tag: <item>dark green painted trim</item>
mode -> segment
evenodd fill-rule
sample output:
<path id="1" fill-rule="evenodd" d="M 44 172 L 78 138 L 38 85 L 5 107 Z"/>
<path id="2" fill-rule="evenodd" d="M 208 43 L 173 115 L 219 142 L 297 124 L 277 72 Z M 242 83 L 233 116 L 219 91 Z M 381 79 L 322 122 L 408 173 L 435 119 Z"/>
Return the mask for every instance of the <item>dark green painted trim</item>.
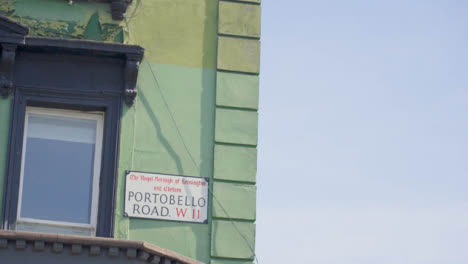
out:
<path id="1" fill-rule="evenodd" d="M 73 91 L 75 87 L 71 86 L 72 91 L 65 91 L 59 92 L 42 90 L 39 95 L 35 90 L 29 90 L 21 87 L 17 87 L 15 92 L 11 119 L 11 132 L 9 140 L 11 143 L 8 150 L 8 161 L 3 202 L 2 224 L 3 228 L 13 230 L 16 224 L 19 193 L 20 172 L 22 159 L 21 160 L 23 142 L 25 114 L 27 106 L 77 110 L 93 111 L 100 110 L 105 112 L 103 143 L 99 195 L 98 214 L 96 236 L 107 237 L 113 237 L 114 229 L 115 192 L 117 184 L 117 176 L 120 129 L 120 122 L 122 99 L 118 96 L 112 96 L 104 95 L 99 93 L 95 94 L 83 93 L 79 91 Z"/>

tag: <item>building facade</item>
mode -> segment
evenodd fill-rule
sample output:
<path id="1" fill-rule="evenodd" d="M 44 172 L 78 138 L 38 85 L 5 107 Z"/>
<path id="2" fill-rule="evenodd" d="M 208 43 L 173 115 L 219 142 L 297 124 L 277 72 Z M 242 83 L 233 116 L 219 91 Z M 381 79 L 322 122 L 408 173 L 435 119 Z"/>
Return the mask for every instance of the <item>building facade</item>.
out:
<path id="1" fill-rule="evenodd" d="M 0 0 L 0 42 L 2 53 L 0 64 L 0 182 L 1 216 L 3 229 L 0 233 L 0 260 L 2 256 L 2 245 L 20 250 L 43 248 L 60 251 L 60 244 L 72 253 L 106 248 L 107 255 L 124 254 L 147 261 L 181 263 L 192 263 L 239 264 L 252 263 L 254 258 L 256 207 L 256 173 L 260 35 L 260 0 L 124 0 L 120 1 Z M 132 172 L 143 175 L 192 182 L 207 181 L 206 203 L 197 206 L 206 208 L 206 221 L 176 221 L 159 209 L 150 212 L 158 217 L 135 217 L 146 213 L 142 207 L 133 207 L 131 216 L 126 209 L 132 193 L 128 184 Z M 83 236 L 79 243 L 73 243 L 73 235 Z M 55 218 L 52 224 L 43 219 Z M 190 194 L 193 189 L 184 190 Z"/>

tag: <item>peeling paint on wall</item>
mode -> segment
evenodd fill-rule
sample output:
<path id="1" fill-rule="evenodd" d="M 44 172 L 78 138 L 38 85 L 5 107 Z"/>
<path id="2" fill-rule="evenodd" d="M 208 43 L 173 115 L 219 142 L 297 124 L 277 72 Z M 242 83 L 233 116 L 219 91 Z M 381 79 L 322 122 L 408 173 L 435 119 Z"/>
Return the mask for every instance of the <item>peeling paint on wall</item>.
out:
<path id="1" fill-rule="evenodd" d="M 0 0 L 0 14 L 5 15 L 29 27 L 30 27 L 30 35 L 38 36 L 64 38 L 85 39 L 112 42 L 123 42 L 123 33 L 122 22 L 112 20 L 109 5 L 105 3 L 76 2 L 72 4 L 64 4 L 64 0 L 46 0 L 42 1 L 32 0 Z"/>

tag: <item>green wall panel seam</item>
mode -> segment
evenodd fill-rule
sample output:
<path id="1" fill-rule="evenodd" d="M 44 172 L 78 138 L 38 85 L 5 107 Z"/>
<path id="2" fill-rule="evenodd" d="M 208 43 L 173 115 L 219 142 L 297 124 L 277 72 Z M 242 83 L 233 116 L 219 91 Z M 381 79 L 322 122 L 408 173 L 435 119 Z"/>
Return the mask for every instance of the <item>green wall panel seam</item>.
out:
<path id="1" fill-rule="evenodd" d="M 248 72 L 244 71 L 234 70 L 223 69 L 217 68 L 216 70 L 219 72 L 233 73 L 249 75 L 259 76 L 259 73 L 255 72 Z"/>
<path id="2" fill-rule="evenodd" d="M 213 215 L 212 220 L 220 221 L 231 222 L 239 222 L 250 223 L 255 224 L 256 223 L 256 219 L 254 220 L 239 218 L 234 218 L 214 216 Z"/>
<path id="3" fill-rule="evenodd" d="M 253 186 L 256 186 L 256 182 L 240 181 L 233 180 L 217 179 L 212 180 L 215 182 L 225 183 L 240 184 L 241 184 Z"/>
<path id="4" fill-rule="evenodd" d="M 225 37 L 236 38 L 243 39 L 256 40 L 260 40 L 260 37 L 255 37 L 247 36 L 232 34 L 222 33 L 218 33 L 218 36 L 221 37 Z"/>
<path id="5" fill-rule="evenodd" d="M 239 143 L 235 143 L 219 141 L 215 141 L 215 144 L 222 145 L 231 146 L 248 147 L 253 148 L 257 148 L 257 145 L 247 144 Z"/>
<path id="6" fill-rule="evenodd" d="M 242 147 L 253 148 L 257 148 L 257 145 L 246 144 L 238 143 L 234 143 L 218 141 L 215 141 L 216 146 L 217 145 L 234 146 Z"/>
<path id="7" fill-rule="evenodd" d="M 225 260 L 240 261 L 252 261 L 255 259 L 253 258 L 235 258 L 223 257 L 219 257 L 213 256 L 212 259 L 221 260 Z"/>
<path id="8" fill-rule="evenodd" d="M 234 73 L 247 75 L 258 76 L 259 76 L 259 73 L 247 72 L 239 71 L 229 70 L 221 69 L 217 69 L 217 72 Z"/>
<path id="9" fill-rule="evenodd" d="M 250 1 L 246 0 L 248 1 L 236 0 L 219 0 L 219 2 L 228 2 L 237 3 L 246 4 L 257 5 L 261 6 L 261 2 L 256 2 Z"/>
<path id="10" fill-rule="evenodd" d="M 259 40 L 262 38 L 260 37 L 256 37 L 240 35 L 236 34 L 222 33 L 218 33 L 218 36 L 221 37 L 226 37 L 237 38 L 246 39 L 255 40 Z"/>
<path id="11" fill-rule="evenodd" d="M 255 108 L 241 107 L 226 106 L 222 105 L 216 105 L 216 108 L 219 109 L 234 110 L 243 111 L 258 112 L 258 109 Z"/>

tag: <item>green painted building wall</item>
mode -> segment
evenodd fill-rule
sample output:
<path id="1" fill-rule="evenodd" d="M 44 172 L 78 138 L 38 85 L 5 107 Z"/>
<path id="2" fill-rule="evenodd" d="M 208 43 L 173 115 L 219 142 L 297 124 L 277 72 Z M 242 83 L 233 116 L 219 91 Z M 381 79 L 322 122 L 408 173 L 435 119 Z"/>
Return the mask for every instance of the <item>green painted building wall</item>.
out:
<path id="1" fill-rule="evenodd" d="M 112 21 L 109 4 L 77 1 L 70 4 L 64 0 L 0 0 L 0 14 L 5 15 L 29 27 L 32 35 L 62 38 L 74 38 L 137 44 L 145 47 L 145 57 L 140 66 L 137 102 L 130 108 L 123 108 L 120 149 L 118 197 L 115 221 L 115 238 L 144 240 L 206 263 L 244 264 L 253 262 L 254 254 L 252 250 L 255 242 L 256 180 L 256 149 L 257 141 L 260 34 L 260 1 L 176 0 L 135 0 L 126 14 L 127 18 L 123 21 Z M 127 218 L 123 216 L 124 170 L 131 170 L 205 177 L 210 177 L 212 194 L 209 224 L 197 224 Z M 3 186 L 10 114 L 10 99 L 0 99 L 0 186 Z"/>

